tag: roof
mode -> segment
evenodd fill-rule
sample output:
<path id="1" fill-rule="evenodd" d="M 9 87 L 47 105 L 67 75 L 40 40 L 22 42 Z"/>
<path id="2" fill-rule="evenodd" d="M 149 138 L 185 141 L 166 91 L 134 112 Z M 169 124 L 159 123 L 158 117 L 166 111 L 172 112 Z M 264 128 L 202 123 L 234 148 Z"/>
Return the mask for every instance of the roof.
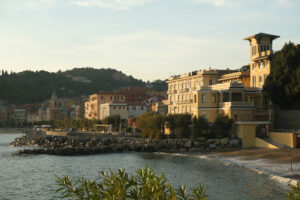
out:
<path id="1" fill-rule="evenodd" d="M 270 34 L 259 32 L 261 33 L 258 33 L 254 35 L 244 38 L 244 40 L 249 40 L 253 38 L 254 38 L 269 37 L 273 39 L 279 38 L 280 36 Z"/>

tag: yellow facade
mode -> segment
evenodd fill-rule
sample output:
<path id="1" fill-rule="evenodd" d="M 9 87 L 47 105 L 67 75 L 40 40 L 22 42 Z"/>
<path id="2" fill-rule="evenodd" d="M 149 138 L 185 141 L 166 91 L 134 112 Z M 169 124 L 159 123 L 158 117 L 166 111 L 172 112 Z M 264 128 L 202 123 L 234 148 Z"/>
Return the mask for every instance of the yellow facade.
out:
<path id="1" fill-rule="evenodd" d="M 254 35 L 246 38 L 243 40 L 248 40 L 250 43 L 250 87 L 255 87 L 262 88 L 268 75 L 269 75 L 271 66 L 270 65 L 270 55 L 273 54 L 272 41 L 277 38 L 279 37 L 279 36 L 262 33 L 259 33 Z"/>

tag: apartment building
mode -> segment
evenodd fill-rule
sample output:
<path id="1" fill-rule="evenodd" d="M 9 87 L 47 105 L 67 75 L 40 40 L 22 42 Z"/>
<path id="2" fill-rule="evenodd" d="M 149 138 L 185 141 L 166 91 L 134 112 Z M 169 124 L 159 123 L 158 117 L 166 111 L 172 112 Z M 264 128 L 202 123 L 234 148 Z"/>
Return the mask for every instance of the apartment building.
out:
<path id="1" fill-rule="evenodd" d="M 206 70 L 196 71 L 177 76 L 170 77 L 167 82 L 168 84 L 168 114 L 183 113 L 189 113 L 195 116 L 204 116 L 210 121 L 214 121 L 217 115 L 222 113 L 239 121 L 269 120 L 269 98 L 262 89 L 265 79 L 270 72 L 270 57 L 272 53 L 272 41 L 278 37 L 273 35 L 262 33 L 254 35 L 244 39 L 250 40 L 251 57 L 250 55 L 250 72 L 246 72 L 227 70 Z"/>
<path id="2" fill-rule="evenodd" d="M 85 118 L 90 119 L 100 119 L 101 117 L 100 110 L 100 106 L 101 104 L 110 103 L 124 103 L 125 101 L 125 95 L 115 92 L 98 91 L 100 92 L 89 96 L 89 100 L 85 102 Z"/>

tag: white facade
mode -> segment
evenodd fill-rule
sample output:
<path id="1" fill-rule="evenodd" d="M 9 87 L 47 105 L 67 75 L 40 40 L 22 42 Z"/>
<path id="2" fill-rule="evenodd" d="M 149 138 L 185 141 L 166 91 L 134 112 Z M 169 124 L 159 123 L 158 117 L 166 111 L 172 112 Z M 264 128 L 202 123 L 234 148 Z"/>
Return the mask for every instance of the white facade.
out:
<path id="1" fill-rule="evenodd" d="M 127 121 L 128 117 L 127 104 L 125 103 L 106 103 L 104 104 L 100 104 L 100 119 L 103 119 L 107 117 L 112 116 L 119 115 L 121 119 L 126 119 Z"/>
<path id="2" fill-rule="evenodd" d="M 142 115 L 143 113 L 147 112 L 147 108 L 146 106 L 138 105 L 128 105 L 127 107 L 129 119 L 131 117 L 138 117 Z"/>

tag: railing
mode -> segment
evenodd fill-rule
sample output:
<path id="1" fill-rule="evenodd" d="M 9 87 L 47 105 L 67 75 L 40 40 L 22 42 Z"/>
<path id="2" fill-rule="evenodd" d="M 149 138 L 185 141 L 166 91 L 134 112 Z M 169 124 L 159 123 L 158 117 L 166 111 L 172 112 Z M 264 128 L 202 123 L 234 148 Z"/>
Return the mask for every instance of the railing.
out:
<path id="1" fill-rule="evenodd" d="M 177 93 L 177 90 L 170 90 L 172 91 L 168 90 L 168 92 L 166 93 L 171 94 Z"/>
<path id="2" fill-rule="evenodd" d="M 178 91 L 182 92 L 188 92 L 190 90 L 187 88 L 183 88 Z"/>
<path id="3" fill-rule="evenodd" d="M 185 104 L 192 103 L 193 102 L 191 98 L 190 100 L 186 100 L 176 101 L 176 104 Z"/>
<path id="4" fill-rule="evenodd" d="M 254 103 L 252 102 L 221 102 L 223 103 L 219 103 L 219 107 L 254 107 Z"/>
<path id="5" fill-rule="evenodd" d="M 269 114 L 269 110 L 255 110 L 255 115 L 268 115 Z"/>

